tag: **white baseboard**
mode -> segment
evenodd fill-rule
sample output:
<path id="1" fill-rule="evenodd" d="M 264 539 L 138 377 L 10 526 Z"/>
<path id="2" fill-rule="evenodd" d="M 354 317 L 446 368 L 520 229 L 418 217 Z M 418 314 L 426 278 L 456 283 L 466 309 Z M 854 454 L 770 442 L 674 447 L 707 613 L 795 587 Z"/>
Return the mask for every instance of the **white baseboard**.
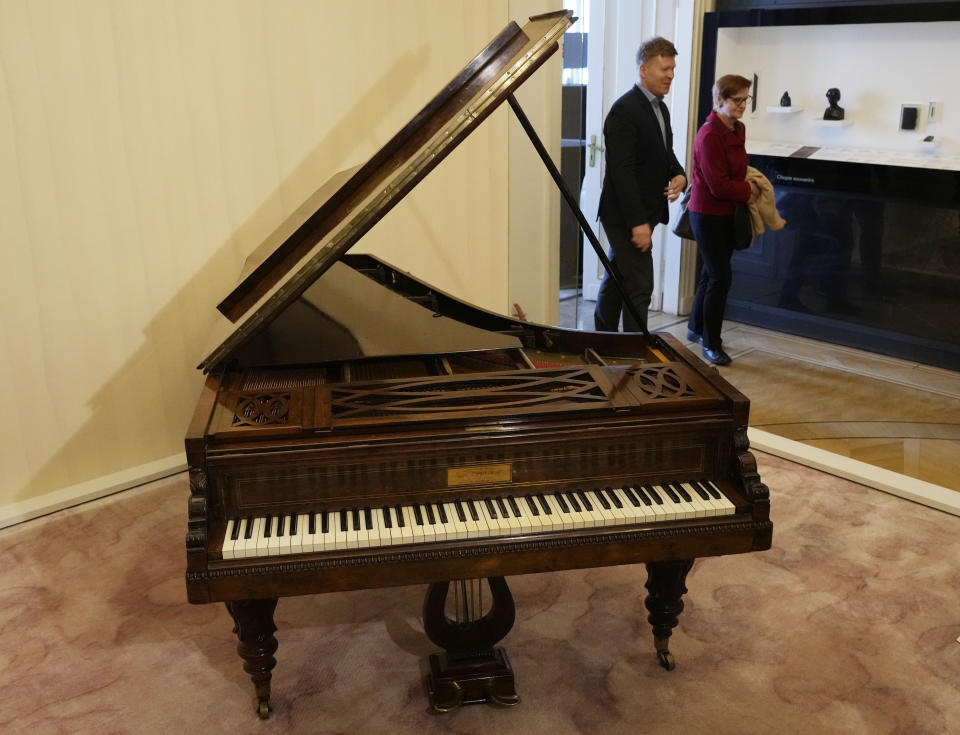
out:
<path id="1" fill-rule="evenodd" d="M 187 468 L 185 455 L 181 453 L 72 486 L 55 491 L 27 500 L 0 506 L 0 528 L 4 528 L 63 509 L 96 499 L 183 471 Z"/>
<path id="2" fill-rule="evenodd" d="M 751 427 L 748 430 L 748 438 L 752 448 L 834 475 L 949 513 L 960 516 L 960 492 L 946 488 L 808 445 Z"/>

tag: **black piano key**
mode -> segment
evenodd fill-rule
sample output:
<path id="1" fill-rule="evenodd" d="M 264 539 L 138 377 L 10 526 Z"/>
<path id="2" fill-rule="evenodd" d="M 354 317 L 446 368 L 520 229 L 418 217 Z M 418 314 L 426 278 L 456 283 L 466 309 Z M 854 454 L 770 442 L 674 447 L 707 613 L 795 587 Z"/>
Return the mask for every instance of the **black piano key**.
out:
<path id="1" fill-rule="evenodd" d="M 545 515 L 552 515 L 552 509 L 550 505 L 546 500 L 543 494 L 538 494 L 534 496 L 538 501 Z"/>
<path id="2" fill-rule="evenodd" d="M 508 504 L 513 512 L 515 518 L 519 518 L 523 515 L 520 508 L 512 496 L 508 496 L 507 499 Z"/>
<path id="3" fill-rule="evenodd" d="M 608 499 L 605 495 L 602 490 L 597 490 L 596 494 L 604 510 L 610 510 L 611 506 Z"/>
<path id="4" fill-rule="evenodd" d="M 341 509 L 340 514 L 340 528 L 341 532 L 346 532 L 349 530 L 348 525 L 348 509 Z"/>
<path id="5" fill-rule="evenodd" d="M 321 525 L 321 532 L 324 534 L 328 534 L 330 531 L 330 512 L 325 510 L 320 513 Z M 315 530 L 312 532 L 315 533 Z"/>
<path id="6" fill-rule="evenodd" d="M 392 529 L 393 525 L 392 524 L 391 514 L 391 510 L 389 506 L 381 509 L 384 521 L 384 527 L 388 529 Z"/>
<path id="7" fill-rule="evenodd" d="M 686 502 L 692 502 L 692 498 L 686 490 L 681 483 L 672 483 L 672 486 L 675 492 Z"/>
<path id="8" fill-rule="evenodd" d="M 446 524 L 450 522 L 449 521 L 443 504 L 441 503 L 436 504 L 436 509 L 442 524 Z"/>
<path id="9" fill-rule="evenodd" d="M 664 483 L 661 487 L 667 495 L 669 499 L 676 503 L 682 502 L 680 498 L 671 487 L 669 483 Z"/>
<path id="10" fill-rule="evenodd" d="M 608 487 L 606 490 L 607 495 L 609 499 L 612 503 L 615 508 L 619 509 L 623 509 L 623 503 L 613 489 Z"/>
<path id="11" fill-rule="evenodd" d="M 467 506 L 470 513 L 471 519 L 475 522 L 479 522 L 480 518 L 479 512 L 475 504 L 476 501 L 471 500 L 467 502 Z"/>
<path id="12" fill-rule="evenodd" d="M 720 493 L 716 489 L 714 485 L 709 481 L 701 481 L 701 485 L 706 489 L 715 500 L 720 500 L 722 497 Z"/>
<path id="13" fill-rule="evenodd" d="M 584 492 L 579 490 L 574 493 L 580 501 L 583 507 L 588 511 L 592 512 L 594 509 L 592 504 Z"/>
<path id="14" fill-rule="evenodd" d="M 239 538 L 240 528 L 243 522 L 242 520 L 235 520 L 230 536 L 231 540 L 235 541 Z"/>
<path id="15" fill-rule="evenodd" d="M 572 509 L 577 512 L 582 512 L 582 509 L 577 499 L 573 493 L 569 493 L 567 496 L 568 501 Z"/>
<path id="16" fill-rule="evenodd" d="M 690 484 L 691 486 L 701 499 L 705 501 L 709 501 L 710 497 L 708 493 L 700 485 L 697 481 L 691 481 Z"/>
<path id="17" fill-rule="evenodd" d="M 557 500 L 559 506 L 562 512 L 567 513 L 571 512 L 569 506 L 566 501 L 566 499 L 562 493 L 557 493 L 555 496 Z"/>
<path id="18" fill-rule="evenodd" d="M 642 504 L 642 502 L 637 494 L 632 487 L 625 485 L 623 489 L 631 503 L 635 507 L 640 507 Z"/>
<path id="19" fill-rule="evenodd" d="M 286 516 L 281 515 L 278 517 L 277 528 L 277 537 L 283 537 L 284 535 Z"/>
<path id="20" fill-rule="evenodd" d="M 529 508 L 531 512 L 534 516 L 540 516 L 540 511 L 534 499 L 529 496 L 525 496 L 525 499 Z"/>
<path id="21" fill-rule="evenodd" d="M 405 528 L 405 522 L 404 515 L 402 511 L 401 506 L 397 505 L 395 509 L 397 520 L 397 524 L 399 528 Z"/>
<path id="22" fill-rule="evenodd" d="M 353 508 L 350 514 L 352 517 L 353 524 L 351 530 L 357 531 L 362 530 L 360 515 L 360 508 Z"/>
<path id="23" fill-rule="evenodd" d="M 272 516 L 267 515 L 265 519 L 263 538 L 270 538 L 271 536 Z"/>
<path id="24" fill-rule="evenodd" d="M 485 503 L 486 507 L 491 519 L 497 519 L 498 517 L 497 512 L 493 504 L 489 498 L 485 498 L 483 502 Z"/>
<path id="25" fill-rule="evenodd" d="M 662 504 L 662 500 L 655 496 L 649 485 L 639 486 L 639 485 L 635 488 L 639 495 L 640 493 L 646 504 L 646 505 L 651 506 L 655 504 Z"/>
<path id="26" fill-rule="evenodd" d="M 295 513 L 290 516 L 290 528 L 289 532 L 291 536 L 297 535 L 298 529 L 298 514 Z"/>
<path id="27" fill-rule="evenodd" d="M 455 501 L 454 505 L 458 518 L 461 523 L 466 523 L 466 514 L 464 509 L 464 505 L 463 501 Z"/>
<path id="28" fill-rule="evenodd" d="M 364 516 L 364 526 L 366 530 L 373 530 L 373 526 L 372 513 L 371 508 L 367 507 L 363 508 Z"/>
<path id="29" fill-rule="evenodd" d="M 652 485 L 647 484 L 642 486 L 643 489 L 655 504 L 659 505 L 663 505 L 664 502 L 662 497 L 660 495 Z"/>
<path id="30" fill-rule="evenodd" d="M 426 504 L 425 507 L 427 519 L 430 525 L 436 525 L 436 519 L 433 508 L 433 504 Z"/>
<path id="31" fill-rule="evenodd" d="M 413 510 L 416 524 L 420 526 L 424 525 L 424 521 L 420 506 L 417 503 L 412 506 Z"/>
<path id="32" fill-rule="evenodd" d="M 313 536 L 316 532 L 316 522 L 317 512 L 310 512 L 308 515 L 308 534 Z"/>
<path id="33" fill-rule="evenodd" d="M 495 500 L 503 518 L 509 518 L 511 517 L 503 498 L 498 496 Z"/>

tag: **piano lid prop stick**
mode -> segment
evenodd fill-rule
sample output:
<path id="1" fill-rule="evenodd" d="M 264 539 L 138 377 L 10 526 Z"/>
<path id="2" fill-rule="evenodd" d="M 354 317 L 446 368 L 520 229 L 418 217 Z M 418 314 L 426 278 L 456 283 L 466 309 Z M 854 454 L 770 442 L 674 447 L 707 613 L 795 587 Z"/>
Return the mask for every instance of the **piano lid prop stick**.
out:
<path id="1" fill-rule="evenodd" d="M 644 335 L 654 344 L 659 345 L 659 339 L 651 335 L 637 308 L 627 294 L 618 270 L 608 259 L 599 241 L 582 212 L 576 200 L 563 180 L 559 172 L 516 99 L 511 93 L 506 99 L 555 182 L 597 255 L 620 294 L 624 305 L 641 327 Z"/>

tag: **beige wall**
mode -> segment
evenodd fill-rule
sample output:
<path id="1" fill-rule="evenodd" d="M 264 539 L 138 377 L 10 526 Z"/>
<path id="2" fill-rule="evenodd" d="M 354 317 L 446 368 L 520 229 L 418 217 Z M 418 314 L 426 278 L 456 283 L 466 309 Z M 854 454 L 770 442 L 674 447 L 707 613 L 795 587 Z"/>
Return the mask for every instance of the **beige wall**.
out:
<path id="1" fill-rule="evenodd" d="M 277 223 L 332 173 L 365 161 L 511 19 L 509 0 L 263 0 L 137 0 L 0 0 L 0 380 L 7 390 L 6 412 L 0 427 L 0 508 L 35 503 L 57 492 L 176 463 L 182 451 L 182 436 L 202 380 L 194 367 L 202 355 L 215 304 L 235 280 L 244 258 Z M 365 238 L 362 247 L 488 309 L 508 310 L 508 117 L 500 109 Z M 559 61 L 555 59 L 532 81 L 559 95 Z"/>

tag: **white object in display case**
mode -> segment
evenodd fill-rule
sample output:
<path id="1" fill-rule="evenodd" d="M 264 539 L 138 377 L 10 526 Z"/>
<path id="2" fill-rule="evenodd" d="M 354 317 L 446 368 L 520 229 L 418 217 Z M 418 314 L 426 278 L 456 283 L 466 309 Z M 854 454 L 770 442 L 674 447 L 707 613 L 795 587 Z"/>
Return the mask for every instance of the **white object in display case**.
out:
<path id="1" fill-rule="evenodd" d="M 787 107 L 777 106 L 767 106 L 766 110 L 768 113 L 783 114 L 790 114 L 799 112 L 803 110 L 803 108 L 799 106 L 791 106 Z"/>
<path id="2" fill-rule="evenodd" d="M 848 119 L 838 120 L 825 120 L 821 118 L 814 118 L 813 121 L 815 124 L 827 127 L 844 127 L 852 125 L 852 121 Z"/>

